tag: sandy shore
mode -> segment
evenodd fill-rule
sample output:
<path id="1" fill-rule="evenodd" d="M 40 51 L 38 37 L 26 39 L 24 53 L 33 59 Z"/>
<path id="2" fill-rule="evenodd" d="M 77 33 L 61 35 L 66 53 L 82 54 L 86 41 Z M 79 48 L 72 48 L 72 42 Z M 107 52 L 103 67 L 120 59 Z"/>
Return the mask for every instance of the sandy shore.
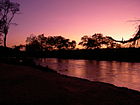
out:
<path id="1" fill-rule="evenodd" d="M 140 105 L 140 92 L 135 91 L 125 88 L 117 87 L 113 85 L 105 83 L 97 82 L 89 82 L 91 81 L 76 78 L 64 76 L 50 70 L 46 68 L 41 68 L 17 65 L 6 64 L 0 63 L 0 105 Z"/>

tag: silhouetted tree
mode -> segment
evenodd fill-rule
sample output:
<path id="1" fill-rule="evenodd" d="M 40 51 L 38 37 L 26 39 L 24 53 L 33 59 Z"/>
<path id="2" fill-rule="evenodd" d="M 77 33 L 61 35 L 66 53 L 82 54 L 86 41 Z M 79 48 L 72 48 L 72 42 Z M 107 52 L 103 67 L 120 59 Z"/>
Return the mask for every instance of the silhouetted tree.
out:
<path id="1" fill-rule="evenodd" d="M 69 48 L 71 49 L 75 49 L 76 45 L 76 41 L 75 40 L 71 40 L 73 41 L 69 42 Z"/>
<path id="2" fill-rule="evenodd" d="M 55 49 L 55 42 L 56 44 L 55 39 L 53 36 L 48 36 L 46 39 L 46 50 L 51 50 Z"/>
<path id="3" fill-rule="evenodd" d="M 38 35 L 37 38 L 38 41 L 43 51 L 46 47 L 46 43 L 47 37 L 44 36 L 44 34 L 40 34 L 42 35 Z"/>
<path id="4" fill-rule="evenodd" d="M 101 35 L 95 34 L 94 35 L 90 37 L 86 36 L 84 36 L 80 39 L 83 40 L 78 44 L 81 45 L 84 47 L 86 47 L 86 49 L 90 49 L 99 48 L 101 43 L 100 44 L 101 40 L 100 42 L 101 39 L 100 38 L 102 38 Z M 99 37 L 99 40 L 98 38 Z"/>
<path id="5" fill-rule="evenodd" d="M 105 38 L 102 34 L 99 33 L 95 34 L 89 37 L 90 36 L 84 36 L 81 38 L 81 42 L 78 44 L 81 45 L 87 49 L 89 49 L 102 48 L 103 46 L 107 48 L 115 48 L 119 46 L 120 45 L 114 42 L 116 41 L 111 40 L 110 37 L 106 36 Z"/>
<path id="6" fill-rule="evenodd" d="M 64 37 L 60 36 L 51 36 L 45 37 L 44 34 L 43 34 L 36 36 L 32 35 L 29 37 L 27 37 L 26 42 L 26 50 L 29 50 L 27 51 L 31 50 L 34 51 L 32 50 L 39 51 L 44 51 L 49 50 L 60 49 L 58 50 L 62 49 L 66 49 L 64 50 L 69 49 L 74 49 L 76 46 L 76 41 L 72 40 L 71 42 L 69 39 L 65 39 Z"/>
<path id="7" fill-rule="evenodd" d="M 60 50 L 61 49 L 68 49 L 69 43 L 69 39 L 65 39 L 64 37 L 60 36 L 55 36 L 55 47 Z"/>
<path id="8" fill-rule="evenodd" d="M 89 49 L 90 45 L 89 44 L 89 40 L 90 40 L 88 36 L 86 35 L 82 37 L 81 38 L 81 42 L 78 44 L 81 45 L 84 47 L 86 47 L 86 49 Z M 91 47 L 93 47 L 92 45 Z"/>
<path id="9" fill-rule="evenodd" d="M 94 47 L 96 48 L 100 48 L 103 43 L 104 38 L 102 34 L 99 33 L 92 35 L 91 39 L 92 37 L 92 40 L 96 41 L 93 43 L 95 44 Z"/>
<path id="10" fill-rule="evenodd" d="M 3 36 L 4 45 L 6 48 L 6 41 L 9 28 L 10 25 L 12 20 L 13 19 L 15 14 L 19 11 L 19 7 L 20 5 L 18 3 L 12 2 L 9 0 L 0 0 L 0 32 Z"/>
<path id="11" fill-rule="evenodd" d="M 39 41 L 37 36 L 32 35 L 29 37 L 27 37 L 26 42 L 27 43 L 26 46 L 26 51 L 31 52 L 40 52 L 42 49 L 42 47 Z"/>
<path id="12" fill-rule="evenodd" d="M 72 40 L 71 43 L 69 39 L 65 39 L 64 37 L 60 36 L 50 36 L 48 37 L 47 38 L 46 44 L 47 48 L 52 49 L 60 49 L 58 50 L 63 49 L 74 49 L 76 46 L 76 41 Z"/>

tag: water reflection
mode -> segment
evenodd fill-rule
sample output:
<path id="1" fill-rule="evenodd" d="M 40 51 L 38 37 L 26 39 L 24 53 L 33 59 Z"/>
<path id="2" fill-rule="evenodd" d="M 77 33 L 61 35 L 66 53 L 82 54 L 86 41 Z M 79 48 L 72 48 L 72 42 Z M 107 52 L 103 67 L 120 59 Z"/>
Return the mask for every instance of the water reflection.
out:
<path id="1" fill-rule="evenodd" d="M 79 60 L 63 59 L 49 58 L 45 58 L 43 59 L 39 59 L 38 62 L 40 64 L 43 66 L 47 66 L 47 65 L 51 68 L 58 71 L 59 72 L 66 75 L 78 77 L 88 79 L 92 81 L 99 81 L 111 83 L 116 85 L 119 86 L 127 87 L 132 89 L 139 90 L 140 92 L 140 63 L 119 62 L 115 61 L 104 61 L 86 60 Z"/>

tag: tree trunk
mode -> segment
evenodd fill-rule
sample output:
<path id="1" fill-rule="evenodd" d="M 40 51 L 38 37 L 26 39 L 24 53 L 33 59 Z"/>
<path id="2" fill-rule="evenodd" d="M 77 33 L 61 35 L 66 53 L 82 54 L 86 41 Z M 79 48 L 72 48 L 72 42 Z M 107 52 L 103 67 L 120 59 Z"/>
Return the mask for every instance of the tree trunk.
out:
<path id="1" fill-rule="evenodd" d="M 6 42 L 7 38 L 7 34 L 4 34 L 4 47 L 7 47 Z"/>

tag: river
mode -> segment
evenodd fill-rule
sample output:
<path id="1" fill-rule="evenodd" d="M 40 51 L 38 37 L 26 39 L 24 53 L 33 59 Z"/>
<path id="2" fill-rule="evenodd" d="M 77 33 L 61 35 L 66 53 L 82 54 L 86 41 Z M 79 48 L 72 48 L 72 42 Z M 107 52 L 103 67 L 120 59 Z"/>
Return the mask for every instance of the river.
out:
<path id="1" fill-rule="evenodd" d="M 125 87 L 136 90 L 140 91 L 140 63 L 123 62 L 113 61 L 103 61 L 89 60 L 85 60 L 67 59 L 47 58 L 41 58 L 36 60 L 37 61 L 36 63 L 41 65 L 44 66 L 48 66 L 48 67 L 53 69 L 62 74 L 70 76 L 74 76 L 75 77 L 87 79 L 91 81 L 97 81 L 109 83 L 116 85 L 116 86 Z"/>

